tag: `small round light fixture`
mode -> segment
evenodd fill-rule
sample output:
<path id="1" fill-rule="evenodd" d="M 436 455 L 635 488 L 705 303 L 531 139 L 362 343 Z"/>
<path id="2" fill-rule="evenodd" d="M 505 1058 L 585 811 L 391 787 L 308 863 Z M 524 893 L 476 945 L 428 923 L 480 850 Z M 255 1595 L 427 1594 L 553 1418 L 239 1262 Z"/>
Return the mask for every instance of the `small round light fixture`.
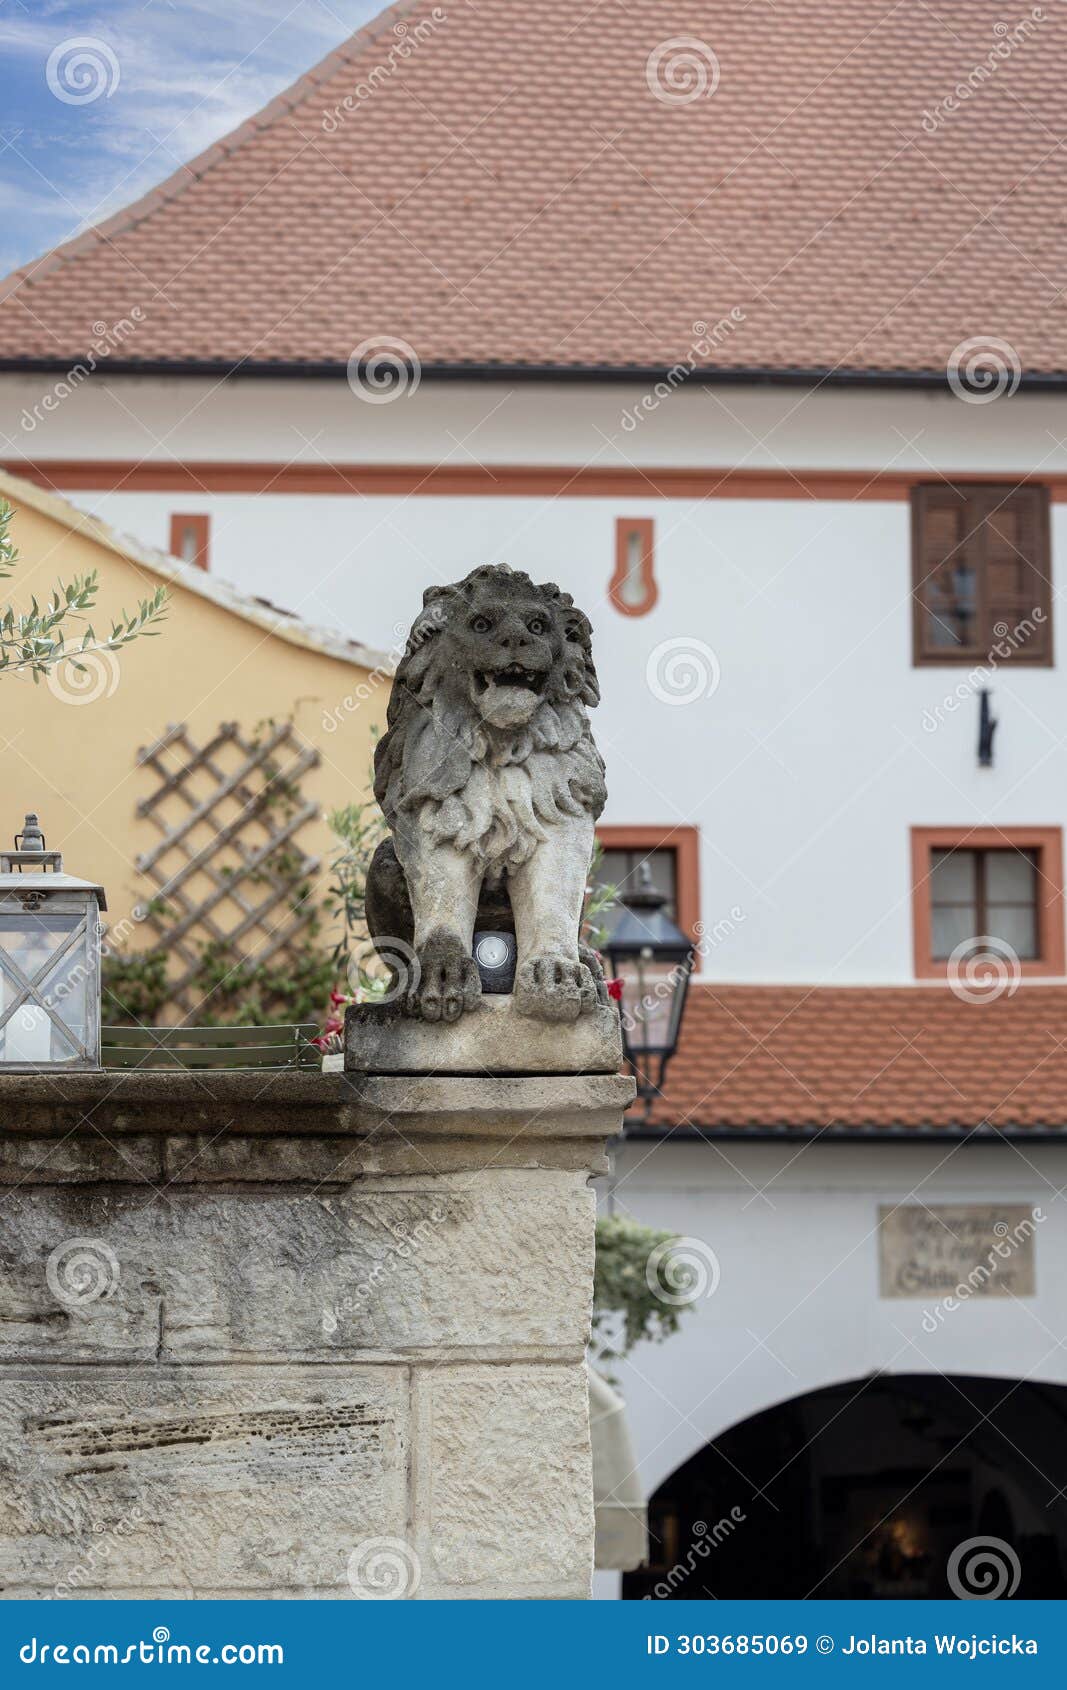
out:
<path id="1" fill-rule="evenodd" d="M 483 991 L 488 994 L 507 994 L 513 990 L 516 962 L 516 940 L 513 934 L 500 931 L 485 931 L 474 935 L 473 956 L 479 971 Z"/>

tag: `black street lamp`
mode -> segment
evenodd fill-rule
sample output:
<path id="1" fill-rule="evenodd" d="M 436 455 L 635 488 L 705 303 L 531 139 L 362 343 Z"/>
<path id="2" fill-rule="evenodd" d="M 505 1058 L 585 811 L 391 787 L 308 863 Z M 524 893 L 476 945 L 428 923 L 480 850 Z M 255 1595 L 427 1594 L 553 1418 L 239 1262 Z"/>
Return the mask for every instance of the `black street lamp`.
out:
<path id="1" fill-rule="evenodd" d="M 621 898 L 619 911 L 604 950 L 610 971 L 622 982 L 620 1009 L 625 1056 L 634 1074 L 647 1119 L 654 1099 L 662 1090 L 667 1064 L 676 1049 L 694 958 L 693 944 L 664 911 L 668 897 L 654 888 L 647 862 L 640 864 L 636 887 Z"/>

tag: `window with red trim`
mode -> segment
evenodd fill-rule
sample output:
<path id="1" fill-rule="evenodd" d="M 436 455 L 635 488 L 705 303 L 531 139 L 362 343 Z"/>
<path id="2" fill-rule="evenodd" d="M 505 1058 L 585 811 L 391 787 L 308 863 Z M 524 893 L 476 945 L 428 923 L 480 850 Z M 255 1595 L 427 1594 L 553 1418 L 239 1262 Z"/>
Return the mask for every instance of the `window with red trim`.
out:
<path id="1" fill-rule="evenodd" d="M 939 978 L 986 955 L 1000 953 L 1016 958 L 1021 976 L 1062 976 L 1065 969 L 1063 899 L 1062 836 L 1059 827 L 1032 828 L 914 829 L 912 833 L 915 965 L 918 978 Z"/>
<path id="2" fill-rule="evenodd" d="M 668 896 L 667 911 L 687 935 L 696 937 L 700 914 L 699 885 L 699 836 L 696 827 L 665 827 L 604 825 L 597 828 L 597 838 L 603 850 L 597 872 L 598 884 L 615 886 L 622 892 L 635 883 L 636 874 L 641 862 L 648 862 L 653 885 Z"/>
<path id="3" fill-rule="evenodd" d="M 637 616 L 647 614 L 659 598 L 654 566 L 654 523 L 652 518 L 620 518 L 616 520 L 615 568 L 609 587 L 609 598 L 617 610 L 626 615 Z"/>
<path id="4" fill-rule="evenodd" d="M 188 514 L 172 513 L 170 520 L 170 553 L 182 561 L 205 570 L 209 569 L 209 549 L 210 517 L 206 514 Z"/>

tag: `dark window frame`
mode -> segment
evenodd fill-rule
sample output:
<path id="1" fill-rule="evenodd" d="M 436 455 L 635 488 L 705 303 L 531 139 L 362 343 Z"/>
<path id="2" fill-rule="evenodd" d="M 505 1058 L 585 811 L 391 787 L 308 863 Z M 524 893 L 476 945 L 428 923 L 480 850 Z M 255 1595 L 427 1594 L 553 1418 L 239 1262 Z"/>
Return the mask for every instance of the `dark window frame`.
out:
<path id="1" fill-rule="evenodd" d="M 934 847 L 930 854 L 930 870 L 932 883 L 936 856 L 940 854 L 973 857 L 975 861 L 974 892 L 974 933 L 976 937 L 993 932 L 989 909 L 988 875 L 990 858 L 994 855 L 1020 855 L 1030 863 L 1033 874 L 1033 898 L 1027 901 L 1001 898 L 993 900 L 999 907 L 1024 909 L 1033 912 L 1035 955 L 1020 960 L 1041 962 L 1042 902 L 1040 884 L 1042 869 L 1042 851 L 1036 847 L 1020 847 L 1006 844 L 998 846 L 961 845 L 950 847 Z M 970 908 L 972 899 L 937 899 L 933 897 L 933 883 L 931 893 L 931 913 L 934 917 L 939 908 Z M 933 921 L 931 927 L 931 961 L 947 962 L 951 953 L 940 956 L 933 948 Z"/>
<path id="2" fill-rule="evenodd" d="M 1063 829 L 1059 826 L 963 827 L 912 827 L 911 831 L 913 951 L 915 977 L 920 980 L 945 980 L 948 976 L 948 960 L 933 958 L 931 869 L 934 850 L 1006 848 L 1036 853 L 1038 861 L 1037 896 L 1038 957 L 1019 960 L 1022 978 L 1063 978 L 1067 972 L 1066 941 L 1064 911 Z"/>
<path id="3" fill-rule="evenodd" d="M 1052 573 L 1049 486 L 1036 483 L 965 482 L 957 484 L 941 481 L 916 484 L 912 489 L 912 658 L 914 667 L 976 666 L 991 661 L 1031 667 L 1052 667 L 1054 662 L 1052 615 Z M 927 638 L 927 583 L 936 565 L 928 564 L 927 517 L 939 507 L 943 509 L 955 502 L 963 509 L 968 559 L 976 564 L 977 632 L 974 644 L 954 648 L 933 645 Z M 1031 604 L 1006 613 L 990 603 L 986 524 L 987 516 L 1012 500 L 1029 505 L 1034 529 L 1034 556 L 1027 559 L 1033 591 Z M 1044 619 L 1037 626 L 1037 634 L 1016 642 L 994 631 L 1004 621 L 1012 634 L 1037 609 Z M 1007 641 L 1011 648 L 1006 655 L 996 649 Z"/>

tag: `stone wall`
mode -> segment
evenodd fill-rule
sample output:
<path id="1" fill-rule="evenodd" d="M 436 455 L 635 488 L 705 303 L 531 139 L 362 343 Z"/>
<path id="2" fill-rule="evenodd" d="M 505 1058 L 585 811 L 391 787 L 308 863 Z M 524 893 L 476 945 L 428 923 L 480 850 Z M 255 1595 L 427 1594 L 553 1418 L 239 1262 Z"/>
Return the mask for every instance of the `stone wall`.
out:
<path id="1" fill-rule="evenodd" d="M 275 1073 L 7 1076 L 0 1085 L 0 1584 L 9 1596 L 580 1597 L 589 1594 L 593 1524 L 584 1350 L 590 1315 L 594 1211 L 587 1183 L 632 1091 L 616 1074 L 495 1077 Z"/>

